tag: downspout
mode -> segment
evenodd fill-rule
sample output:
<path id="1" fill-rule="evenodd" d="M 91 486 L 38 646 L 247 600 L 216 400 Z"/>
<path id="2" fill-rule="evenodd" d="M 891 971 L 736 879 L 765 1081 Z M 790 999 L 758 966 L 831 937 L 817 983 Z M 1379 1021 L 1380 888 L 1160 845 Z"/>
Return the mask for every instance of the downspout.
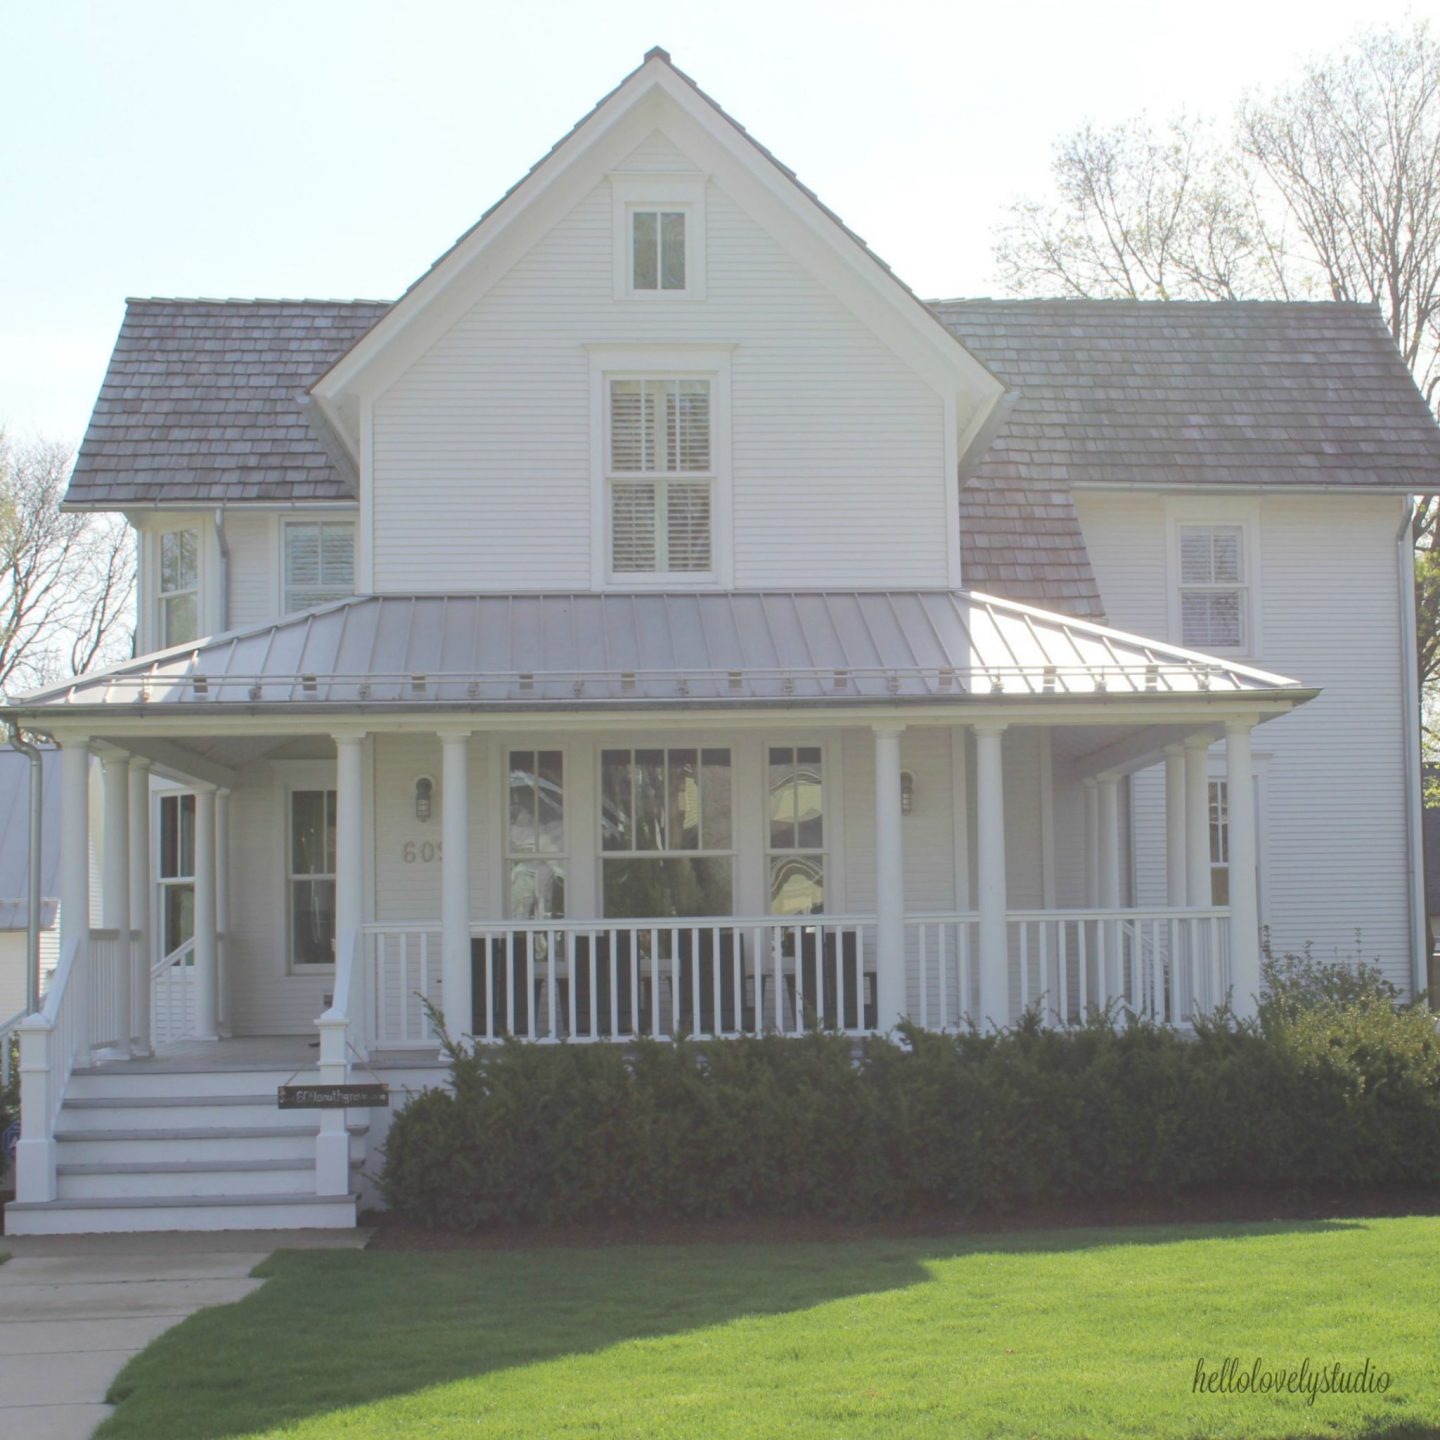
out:
<path id="1" fill-rule="evenodd" d="M 17 723 L 9 722 L 9 740 L 12 747 L 30 759 L 29 808 L 29 845 L 26 974 L 26 1012 L 32 1014 L 40 1008 L 40 931 L 42 875 L 43 758 L 40 750 L 24 738 Z"/>
<path id="2" fill-rule="evenodd" d="M 1397 535 L 1397 567 L 1401 612 L 1402 662 L 1402 735 L 1406 783 L 1407 885 L 1410 913 L 1412 964 L 1412 996 L 1418 996 L 1428 989 L 1422 807 L 1423 776 L 1420 741 L 1420 712 L 1413 528 L 1415 500 L 1407 497 L 1402 523 Z"/>
<path id="3" fill-rule="evenodd" d="M 218 626 L 218 631 L 223 634 L 229 630 L 230 563 L 231 559 L 226 533 L 223 507 L 216 506 L 214 513 L 214 524 L 220 559 L 220 592 Z"/>

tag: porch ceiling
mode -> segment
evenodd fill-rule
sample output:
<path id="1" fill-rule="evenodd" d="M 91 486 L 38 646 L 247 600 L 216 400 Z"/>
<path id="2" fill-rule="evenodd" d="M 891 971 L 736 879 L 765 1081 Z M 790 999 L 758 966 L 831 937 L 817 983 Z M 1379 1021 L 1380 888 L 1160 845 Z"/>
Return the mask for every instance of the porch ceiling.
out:
<path id="1" fill-rule="evenodd" d="M 1222 694 L 1298 702 L 1310 694 L 1291 679 L 972 591 L 873 591 L 415 596 L 367 596 L 146 657 L 25 697 L 13 709 L 55 720 L 85 714 L 280 713 L 430 710 L 646 708 L 694 705 L 897 703 L 938 700 L 1168 698 Z"/>

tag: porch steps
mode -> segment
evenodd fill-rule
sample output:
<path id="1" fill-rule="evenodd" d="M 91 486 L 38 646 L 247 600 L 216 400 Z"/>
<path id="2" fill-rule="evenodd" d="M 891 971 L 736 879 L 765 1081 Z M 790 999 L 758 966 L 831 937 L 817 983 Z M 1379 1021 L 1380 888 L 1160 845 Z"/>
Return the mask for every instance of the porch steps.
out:
<path id="1" fill-rule="evenodd" d="M 352 1111 L 348 1125 L 352 1182 L 349 1195 L 318 1196 L 314 1193 L 317 1113 L 277 1109 L 276 1092 L 282 1084 L 315 1080 L 313 1068 L 299 1073 L 271 1064 L 221 1068 L 201 1062 L 161 1063 L 140 1061 L 88 1067 L 72 1074 L 56 1125 L 56 1199 L 5 1206 L 5 1230 L 12 1235 L 132 1231 L 321 1228 L 349 1228 L 355 1224 L 361 1168 L 367 1151 L 368 1119 Z"/>

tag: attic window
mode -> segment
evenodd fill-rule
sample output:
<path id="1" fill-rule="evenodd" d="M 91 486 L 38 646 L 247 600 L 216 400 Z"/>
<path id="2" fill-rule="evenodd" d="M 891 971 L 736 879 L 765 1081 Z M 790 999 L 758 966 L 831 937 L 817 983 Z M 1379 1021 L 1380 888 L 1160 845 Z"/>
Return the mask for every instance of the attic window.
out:
<path id="1" fill-rule="evenodd" d="M 631 255 L 631 285 L 636 292 L 659 291 L 683 292 L 686 288 L 686 213 L 682 210 L 635 208 L 630 211 Z"/>
<path id="2" fill-rule="evenodd" d="M 1249 644 L 1248 584 L 1244 527 L 1237 525 L 1181 524 L 1178 531 L 1181 644 L 1204 650 L 1241 650 Z"/>

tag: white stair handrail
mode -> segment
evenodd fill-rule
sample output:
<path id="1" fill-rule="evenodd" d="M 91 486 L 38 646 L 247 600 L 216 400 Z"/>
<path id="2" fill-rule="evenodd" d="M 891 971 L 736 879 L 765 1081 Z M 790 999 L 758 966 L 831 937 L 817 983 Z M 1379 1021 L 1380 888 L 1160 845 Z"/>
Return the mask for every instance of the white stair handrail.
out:
<path id="1" fill-rule="evenodd" d="M 175 949 L 169 952 L 153 963 L 151 969 L 152 980 L 159 977 L 165 970 L 180 963 L 192 955 L 195 947 L 195 940 L 193 936 Z"/>
<path id="2" fill-rule="evenodd" d="M 18 1026 L 21 1044 L 21 1135 L 16 1154 L 16 1193 L 20 1202 L 53 1200 L 56 1192 L 55 1127 L 64 1091 L 81 1045 L 88 1043 L 87 988 L 80 970 L 88 951 L 88 934 L 73 935 L 64 948 L 41 1009 L 25 1017 Z"/>

